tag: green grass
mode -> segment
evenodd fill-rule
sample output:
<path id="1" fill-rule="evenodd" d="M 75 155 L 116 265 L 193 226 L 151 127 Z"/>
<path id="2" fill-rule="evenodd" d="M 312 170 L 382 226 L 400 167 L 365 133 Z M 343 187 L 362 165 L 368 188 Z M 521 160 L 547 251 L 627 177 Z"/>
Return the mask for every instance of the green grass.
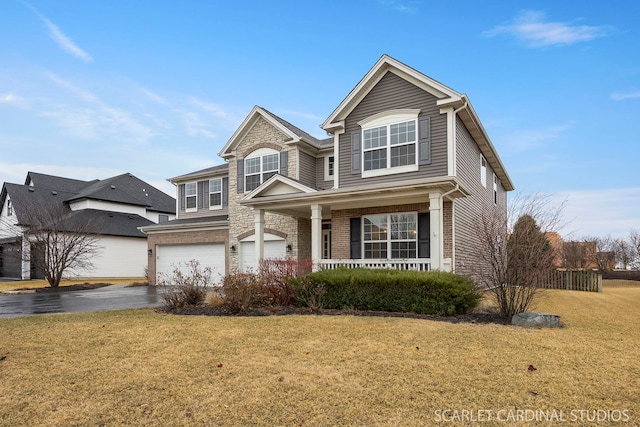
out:
<path id="1" fill-rule="evenodd" d="M 603 293 L 548 290 L 536 309 L 559 314 L 565 328 L 531 330 L 501 325 L 459 324 L 419 319 L 336 316 L 209 317 L 165 315 L 147 309 L 67 315 L 53 315 L 0 320 L 0 373 L 0 425 L 22 426 L 45 425 L 167 425 L 470 425 L 466 423 L 436 423 L 436 410 L 626 410 L 631 419 L 626 425 L 640 425 L 640 287 L 606 287 Z M 528 425 L 524 423 L 485 422 L 481 425 Z"/>

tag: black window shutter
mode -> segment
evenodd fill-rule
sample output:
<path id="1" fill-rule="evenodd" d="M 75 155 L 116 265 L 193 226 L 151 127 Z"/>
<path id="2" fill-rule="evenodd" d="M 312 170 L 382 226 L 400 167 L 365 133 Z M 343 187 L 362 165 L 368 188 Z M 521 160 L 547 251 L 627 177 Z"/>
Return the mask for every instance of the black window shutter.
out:
<path id="1" fill-rule="evenodd" d="M 361 217 L 350 218 L 350 259 L 361 259 L 361 239 L 360 241 L 361 233 Z"/>
<path id="2" fill-rule="evenodd" d="M 222 177 L 222 202 L 223 206 L 228 206 L 228 196 L 229 198 L 228 191 L 228 185 L 229 187 L 228 177 L 224 177 L 223 179 Z"/>
<path id="3" fill-rule="evenodd" d="M 198 181 L 197 184 L 197 208 L 199 209 L 203 207 L 204 189 L 204 181 Z"/>
<path id="4" fill-rule="evenodd" d="M 430 213 L 418 213 L 418 258 L 430 258 Z"/>
<path id="5" fill-rule="evenodd" d="M 283 151 L 281 152 L 280 153 L 280 169 L 279 173 L 284 176 L 288 176 L 288 151 Z"/>
<path id="6" fill-rule="evenodd" d="M 243 193 L 244 191 L 244 160 L 237 160 L 237 192 L 239 193 Z"/>
<path id="7" fill-rule="evenodd" d="M 185 184 L 181 184 L 179 185 L 180 203 L 180 210 L 185 210 L 186 203 Z"/>
<path id="8" fill-rule="evenodd" d="M 430 117 L 419 117 L 419 145 L 418 149 L 419 153 L 419 165 L 431 164 L 431 142 L 430 138 L 431 134 Z"/>
<path id="9" fill-rule="evenodd" d="M 202 206 L 207 209 L 210 205 L 209 186 L 209 182 L 211 181 L 207 180 L 202 182 L 203 184 L 203 199 Z"/>
<path id="10" fill-rule="evenodd" d="M 361 172 L 362 153 L 361 148 L 361 134 L 359 131 L 351 133 L 351 174 L 360 174 Z"/>

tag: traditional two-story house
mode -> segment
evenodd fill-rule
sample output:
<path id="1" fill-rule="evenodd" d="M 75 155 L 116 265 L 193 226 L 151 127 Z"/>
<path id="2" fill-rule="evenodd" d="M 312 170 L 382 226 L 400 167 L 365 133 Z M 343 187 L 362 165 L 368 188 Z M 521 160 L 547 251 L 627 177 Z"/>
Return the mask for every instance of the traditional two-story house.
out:
<path id="1" fill-rule="evenodd" d="M 44 219 L 60 220 L 66 226 L 56 231 L 77 232 L 79 227 L 97 237 L 98 252 L 92 261 L 94 268 L 90 270 L 66 271 L 70 275 L 86 278 L 142 277 L 148 261 L 146 237 L 138 227 L 175 219 L 176 199 L 128 173 L 101 180 L 86 181 L 32 172 L 28 173 L 24 184 L 4 183 L 0 195 L 0 276 L 19 279 L 43 278 L 42 272 L 37 269 L 32 257 L 43 252 L 33 250 L 35 246 L 33 239 L 27 232 L 33 221 L 40 222 Z"/>
<path id="2" fill-rule="evenodd" d="M 225 164 L 171 178 L 177 189 L 178 213 L 176 221 L 141 228 L 148 235 L 150 272 L 166 273 L 182 261 L 196 259 L 223 275 L 229 270 L 256 268 L 260 259 L 287 256 L 312 259 L 325 269 L 342 264 L 427 270 L 437 269 L 471 274 L 478 259 L 472 252 L 475 238 L 474 223 L 484 209 L 506 210 L 506 192 L 515 189 L 505 168 L 467 97 L 384 54 L 373 67 L 321 125 L 330 137 L 320 140 L 256 105 L 219 153 Z"/>

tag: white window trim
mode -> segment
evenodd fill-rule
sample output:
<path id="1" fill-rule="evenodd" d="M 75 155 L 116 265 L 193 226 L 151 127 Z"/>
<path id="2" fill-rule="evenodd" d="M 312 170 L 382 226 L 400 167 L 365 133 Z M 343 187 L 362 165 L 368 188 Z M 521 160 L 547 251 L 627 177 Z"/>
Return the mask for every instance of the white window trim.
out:
<path id="1" fill-rule="evenodd" d="M 480 155 L 480 179 L 482 186 L 486 188 L 487 186 L 487 177 L 486 179 L 487 173 L 487 163 L 485 157 L 482 155 Z"/>
<path id="2" fill-rule="evenodd" d="M 336 162 L 335 161 L 335 157 L 333 153 L 324 156 L 324 180 L 327 181 L 333 181 L 334 179 Z M 330 174 L 329 166 L 330 160 L 328 160 L 332 157 L 334 158 L 333 165 L 334 166 L 333 171 L 334 174 Z"/>
<path id="3" fill-rule="evenodd" d="M 7 196 L 7 216 L 13 216 L 13 206 L 11 201 Z"/>
<path id="4" fill-rule="evenodd" d="M 197 209 L 198 203 L 198 187 L 197 182 L 187 182 L 189 183 L 185 183 L 185 212 L 189 213 L 193 212 L 197 212 L 198 208 Z M 187 192 L 187 186 L 191 184 L 195 185 L 195 193 L 192 195 L 188 195 Z M 195 207 L 193 208 L 188 208 L 188 198 L 190 197 L 195 197 Z"/>
<path id="5" fill-rule="evenodd" d="M 364 178 L 388 175 L 411 172 L 419 171 L 418 159 L 419 155 L 419 127 L 418 118 L 420 111 L 419 109 L 400 109 L 382 112 L 366 118 L 358 122 L 361 127 L 361 176 Z M 415 163 L 413 164 L 394 167 L 390 166 L 391 158 L 390 154 L 391 146 L 389 142 L 390 134 L 390 126 L 397 123 L 407 122 L 412 120 L 415 122 L 416 138 L 414 142 L 415 152 Z M 387 142 L 386 146 L 387 154 L 387 167 L 382 169 L 366 170 L 364 166 L 365 159 L 364 134 L 365 130 L 387 126 Z"/>
<path id="6" fill-rule="evenodd" d="M 408 242 L 415 241 L 416 247 L 416 259 L 418 255 L 418 212 L 393 212 L 391 213 L 384 213 L 365 215 L 362 216 L 361 225 L 361 231 L 360 235 L 361 239 L 361 255 L 364 260 L 365 258 L 365 243 L 374 243 L 385 242 L 385 240 L 364 240 L 364 227 L 365 223 L 364 219 L 367 217 L 380 216 L 387 216 L 387 237 L 386 241 L 387 247 L 387 260 L 402 259 L 407 259 L 407 258 L 392 258 L 392 242 Z M 413 215 L 416 223 L 416 232 L 415 239 L 403 239 L 395 240 L 391 239 L 390 222 L 390 217 L 393 215 Z M 411 259 L 415 258 L 408 258 Z"/>
<path id="7" fill-rule="evenodd" d="M 495 205 L 497 205 L 498 186 L 497 183 L 497 176 L 494 172 L 493 174 L 493 200 Z"/>
<path id="8" fill-rule="evenodd" d="M 223 199 L 222 201 L 223 195 L 223 185 L 222 178 L 211 178 L 213 179 L 209 179 L 209 210 L 221 210 L 223 207 Z M 217 193 L 221 194 L 220 195 L 220 205 L 216 205 L 212 206 L 211 203 L 211 194 L 215 194 Z M 215 181 L 217 180 L 221 181 L 220 182 L 220 191 L 211 191 L 211 181 Z"/>
<path id="9" fill-rule="evenodd" d="M 249 193 L 255 189 L 247 189 L 247 176 L 260 175 L 260 182 L 258 186 L 262 185 L 264 182 L 263 178 L 265 173 L 272 172 L 280 173 L 280 152 L 272 149 L 266 148 L 263 148 L 253 151 L 250 156 L 246 157 L 244 160 L 244 174 L 243 178 L 244 182 L 244 193 Z M 276 154 L 277 154 L 278 158 L 277 163 L 277 168 L 273 170 L 263 170 L 263 157 Z M 260 158 L 260 172 L 258 173 L 247 174 L 247 161 L 256 158 Z"/>

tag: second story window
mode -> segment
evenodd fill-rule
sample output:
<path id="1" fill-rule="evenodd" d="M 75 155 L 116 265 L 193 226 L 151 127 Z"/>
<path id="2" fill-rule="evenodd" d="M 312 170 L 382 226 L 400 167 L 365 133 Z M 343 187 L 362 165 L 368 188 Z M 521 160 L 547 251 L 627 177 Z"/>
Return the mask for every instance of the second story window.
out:
<path id="1" fill-rule="evenodd" d="M 157 222 L 161 223 L 168 222 L 169 220 L 169 216 L 164 214 L 160 214 L 159 217 L 159 221 Z"/>
<path id="2" fill-rule="evenodd" d="M 420 109 L 403 109 L 384 111 L 357 122 L 361 129 L 361 133 L 351 137 L 352 174 L 361 173 L 362 178 L 415 171 L 419 170 L 419 164 L 430 164 L 430 120 L 429 116 L 419 117 Z M 355 158 L 358 163 L 353 163 Z"/>
<path id="3" fill-rule="evenodd" d="M 406 121 L 407 122 L 396 123 L 374 128 L 363 130 L 363 149 L 364 171 L 368 171 L 378 169 L 387 169 L 396 167 L 416 164 L 416 145 L 417 139 L 416 124 L 416 120 Z"/>
<path id="4" fill-rule="evenodd" d="M 196 181 L 191 183 L 185 183 L 185 198 L 186 202 L 185 206 L 187 211 L 193 211 L 197 210 L 197 185 Z"/>
<path id="5" fill-rule="evenodd" d="M 481 183 L 485 188 L 487 185 L 486 179 L 487 172 L 487 168 L 486 159 L 481 154 L 481 159 L 480 178 Z"/>
<path id="6" fill-rule="evenodd" d="M 279 153 L 275 153 L 273 154 L 266 154 L 245 159 L 245 166 L 244 170 L 245 178 L 245 191 L 248 192 L 253 190 L 272 176 L 279 172 L 280 158 Z"/>
<path id="7" fill-rule="evenodd" d="M 497 181 L 497 177 L 494 173 L 493 176 L 493 198 L 494 204 L 497 204 L 497 198 L 498 190 Z"/>
<path id="8" fill-rule="evenodd" d="M 329 181 L 333 180 L 335 168 L 335 157 L 333 156 L 325 156 L 324 161 L 324 179 L 325 181 Z"/>
<path id="9" fill-rule="evenodd" d="M 13 214 L 13 210 L 12 203 L 10 199 L 8 199 L 7 202 L 7 214 L 8 216 L 12 216 Z"/>
<path id="10" fill-rule="evenodd" d="M 218 209 L 222 208 L 222 179 L 218 178 L 209 180 L 209 209 Z"/>

